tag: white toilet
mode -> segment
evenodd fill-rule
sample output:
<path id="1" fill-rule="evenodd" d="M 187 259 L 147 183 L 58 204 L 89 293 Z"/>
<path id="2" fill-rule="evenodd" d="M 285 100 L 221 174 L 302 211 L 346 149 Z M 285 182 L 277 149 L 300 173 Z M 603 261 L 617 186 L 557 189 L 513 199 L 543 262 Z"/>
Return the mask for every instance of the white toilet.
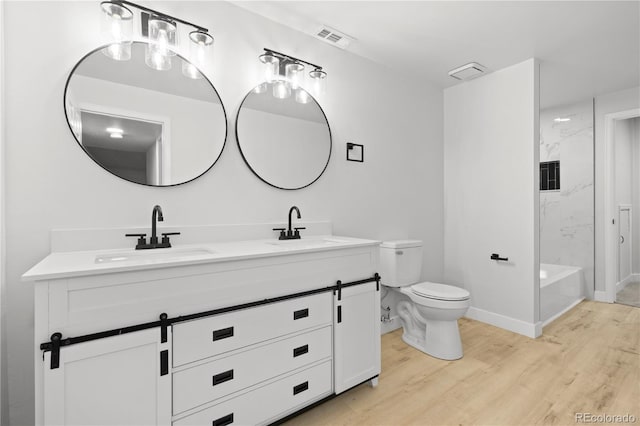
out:
<path id="1" fill-rule="evenodd" d="M 404 331 L 402 338 L 408 344 L 434 357 L 446 360 L 453 360 L 461 358 L 463 354 L 457 320 L 465 314 L 470 305 L 470 293 L 466 290 L 455 286 L 419 281 L 421 273 L 422 255 L 422 241 L 417 240 L 385 241 L 380 247 L 381 283 L 392 291 L 396 291 L 409 297 L 410 301 L 404 300 L 398 303 L 397 308 Z"/>

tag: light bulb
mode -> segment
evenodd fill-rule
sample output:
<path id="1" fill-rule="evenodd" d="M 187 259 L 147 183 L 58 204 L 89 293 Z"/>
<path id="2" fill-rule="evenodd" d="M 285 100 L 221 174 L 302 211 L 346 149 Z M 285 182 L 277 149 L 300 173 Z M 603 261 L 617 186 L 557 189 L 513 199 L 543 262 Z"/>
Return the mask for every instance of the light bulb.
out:
<path id="1" fill-rule="evenodd" d="M 291 87 L 287 81 L 283 80 L 278 80 L 273 83 L 273 96 L 278 99 L 285 99 L 291 96 Z"/>

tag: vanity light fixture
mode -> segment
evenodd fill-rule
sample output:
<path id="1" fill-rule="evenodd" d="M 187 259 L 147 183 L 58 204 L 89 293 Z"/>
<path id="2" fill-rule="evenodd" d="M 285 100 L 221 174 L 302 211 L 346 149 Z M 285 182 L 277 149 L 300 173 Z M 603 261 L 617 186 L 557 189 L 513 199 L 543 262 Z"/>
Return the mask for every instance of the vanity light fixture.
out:
<path id="1" fill-rule="evenodd" d="M 264 81 L 273 86 L 273 96 L 280 99 L 284 99 L 290 97 L 293 90 L 295 93 L 295 101 L 304 105 L 312 100 L 311 95 L 302 88 L 309 87 L 314 95 L 320 95 L 326 93 L 326 83 L 327 73 L 319 66 L 301 59 L 266 48 L 264 48 L 265 53 L 259 56 L 260 61 L 263 65 Z M 266 90 L 261 83 L 254 91 L 257 93 L 262 93 Z M 312 69 L 307 75 L 309 80 L 305 80 L 305 64 Z"/>
<path id="2" fill-rule="evenodd" d="M 157 16 L 153 16 L 148 19 L 148 34 L 149 42 L 146 47 L 145 58 L 145 63 L 154 70 L 170 70 L 172 65 L 171 57 L 176 55 L 174 51 L 177 44 L 177 25 L 172 20 Z"/>
<path id="3" fill-rule="evenodd" d="M 199 30 L 189 32 L 190 46 L 190 58 L 192 62 L 183 61 L 182 68 L 183 75 L 195 79 L 202 78 L 202 74 L 198 70 L 196 66 L 201 67 L 204 63 L 209 47 L 213 45 L 214 39 L 210 34 Z"/>
<path id="4" fill-rule="evenodd" d="M 111 1 L 103 1 L 100 5 L 104 14 L 101 23 L 102 35 L 111 43 L 106 47 L 102 51 L 105 55 L 115 60 L 124 61 L 131 59 L 131 48 L 133 29 L 133 14 L 131 10 L 125 6 L 119 3 Z"/>
<path id="5" fill-rule="evenodd" d="M 194 28 L 189 34 L 190 46 L 189 52 L 193 65 L 183 61 L 182 70 L 183 74 L 190 78 L 198 78 L 202 77 L 197 67 L 202 66 L 214 39 L 209 33 L 208 29 L 189 22 L 125 0 L 110 0 L 101 2 L 101 8 L 105 15 L 103 19 L 103 31 L 109 38 L 109 46 L 102 50 L 104 54 L 117 60 L 127 60 L 131 58 L 131 45 L 133 38 L 133 8 L 140 10 L 141 24 L 141 35 L 148 38 L 148 44 L 145 54 L 145 63 L 150 67 L 157 70 L 170 70 L 172 65 L 172 57 L 176 55 L 178 44 L 179 23 Z"/>
<path id="6" fill-rule="evenodd" d="M 271 83 L 276 80 L 279 73 L 279 58 L 278 58 L 270 52 L 265 53 L 261 55 L 260 54 L 259 59 L 263 65 L 264 79 L 267 83 Z"/>
<path id="7" fill-rule="evenodd" d="M 312 80 L 312 89 L 315 94 L 322 94 L 326 93 L 326 83 L 327 73 L 320 68 L 316 68 L 308 74 Z"/>

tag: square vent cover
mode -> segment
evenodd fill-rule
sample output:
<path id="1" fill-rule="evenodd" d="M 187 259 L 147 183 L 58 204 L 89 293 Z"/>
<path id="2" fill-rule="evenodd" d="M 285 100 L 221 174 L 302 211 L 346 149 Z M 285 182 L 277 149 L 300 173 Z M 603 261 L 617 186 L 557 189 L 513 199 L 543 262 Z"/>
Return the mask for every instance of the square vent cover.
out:
<path id="1" fill-rule="evenodd" d="M 486 67 L 476 62 L 472 62 L 459 67 L 448 72 L 448 75 L 458 80 L 465 81 L 473 79 L 482 75 L 486 72 Z"/>
<path id="2" fill-rule="evenodd" d="M 356 39 L 336 30 L 328 26 L 323 26 L 320 27 L 313 33 L 315 37 L 327 43 L 342 49 L 347 49 L 350 44 Z"/>

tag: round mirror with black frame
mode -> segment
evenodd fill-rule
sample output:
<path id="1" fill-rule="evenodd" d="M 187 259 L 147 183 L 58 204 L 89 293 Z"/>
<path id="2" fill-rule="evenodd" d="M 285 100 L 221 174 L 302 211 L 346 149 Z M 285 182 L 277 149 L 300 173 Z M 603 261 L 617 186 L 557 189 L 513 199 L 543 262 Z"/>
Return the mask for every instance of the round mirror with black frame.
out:
<path id="1" fill-rule="evenodd" d="M 289 91 L 289 96 L 274 96 L 277 92 L 270 83 L 262 83 L 248 93 L 239 108 L 236 123 L 236 139 L 245 162 L 255 175 L 267 184 L 280 189 L 291 190 L 304 188 L 317 181 L 327 168 L 331 154 L 332 142 L 330 127 L 324 112 L 316 100 L 302 88 Z"/>
<path id="2" fill-rule="evenodd" d="M 64 110 L 70 130 L 85 153 L 103 168 L 118 177 L 136 183 L 151 186 L 174 186 L 194 180 L 209 170 L 218 160 L 226 143 L 227 129 L 226 112 L 217 91 L 209 80 L 187 60 L 179 55 L 170 56 L 171 68 L 167 70 L 156 70 L 146 42 L 132 42 L 129 60 L 114 60 L 105 53 L 107 46 L 100 47 L 84 56 L 73 69 L 67 81 L 64 96 Z"/>

